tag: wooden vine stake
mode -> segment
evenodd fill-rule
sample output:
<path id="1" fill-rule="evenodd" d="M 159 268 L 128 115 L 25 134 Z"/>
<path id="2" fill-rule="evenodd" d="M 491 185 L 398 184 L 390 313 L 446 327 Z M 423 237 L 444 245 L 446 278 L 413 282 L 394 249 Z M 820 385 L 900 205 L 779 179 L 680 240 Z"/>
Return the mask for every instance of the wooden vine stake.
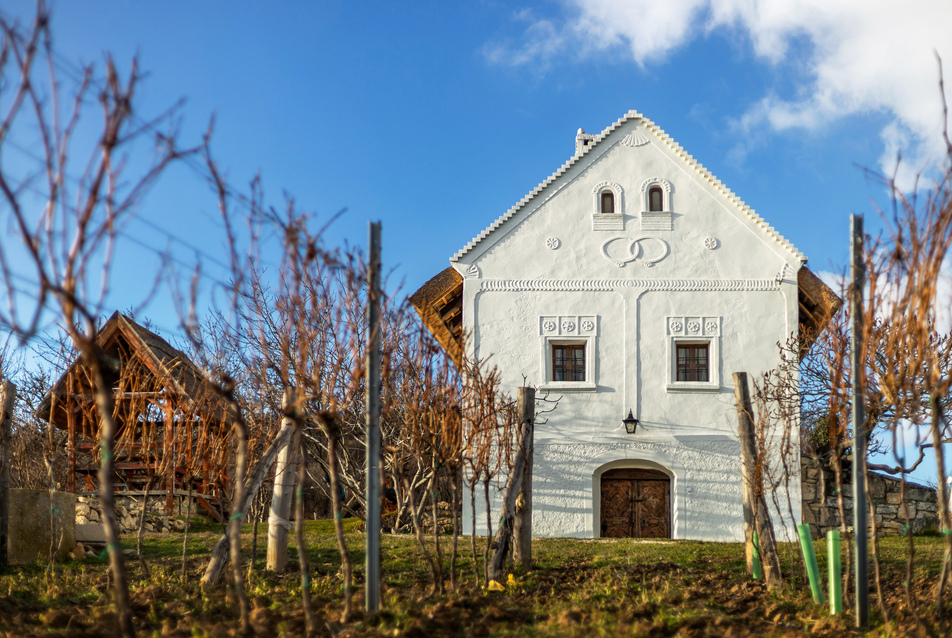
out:
<path id="1" fill-rule="evenodd" d="M 523 438 L 518 450 L 507 484 L 502 505 L 502 511 L 494 542 L 495 548 L 490 564 L 490 579 L 499 583 L 504 582 L 505 563 L 513 537 L 516 502 L 523 488 L 523 478 L 527 469 L 527 454 L 531 448 L 531 441 L 526 441 L 527 434 L 531 437 L 534 416 L 535 392 L 533 388 L 518 388 L 518 407 Z M 531 527 L 528 531 L 531 541 Z M 531 516 L 531 509 L 527 515 Z"/>
<path id="2" fill-rule="evenodd" d="M 738 436 L 741 448 L 742 472 L 745 525 L 745 539 L 748 573 L 753 574 L 753 531 L 757 532 L 764 575 L 768 587 L 773 588 L 781 584 L 781 573 L 776 547 L 775 536 L 764 493 L 758 463 L 764 461 L 758 455 L 752 419 L 752 410 L 746 372 L 733 373 L 735 401 L 738 417 Z"/>

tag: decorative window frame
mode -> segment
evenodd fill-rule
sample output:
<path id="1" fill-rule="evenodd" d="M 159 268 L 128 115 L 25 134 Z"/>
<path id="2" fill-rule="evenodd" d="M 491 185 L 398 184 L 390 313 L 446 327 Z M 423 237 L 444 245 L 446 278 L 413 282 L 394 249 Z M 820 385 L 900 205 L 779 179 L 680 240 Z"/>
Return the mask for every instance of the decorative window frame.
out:
<path id="1" fill-rule="evenodd" d="M 719 392 L 721 385 L 721 353 L 722 318 L 718 316 L 681 316 L 670 316 L 666 318 L 667 353 L 668 367 L 666 382 L 667 393 L 690 392 L 694 393 L 707 392 Z M 708 382 L 691 382 L 677 381 L 677 345 L 708 345 Z"/>
<path id="2" fill-rule="evenodd" d="M 595 376 L 599 316 L 593 315 L 546 315 L 539 317 L 540 353 L 540 376 L 543 382 L 540 386 L 540 390 L 563 392 L 594 392 L 597 387 Z M 583 345 L 585 349 L 585 381 L 553 381 L 552 347 L 556 345 Z"/>
<path id="3" fill-rule="evenodd" d="M 650 177 L 643 182 L 641 187 L 642 197 L 641 231 L 668 231 L 673 230 L 673 224 L 672 205 L 671 201 L 673 188 L 669 181 L 658 177 Z M 649 190 L 654 186 L 660 186 L 662 190 L 662 211 L 650 211 Z"/>
<path id="4" fill-rule="evenodd" d="M 624 210 L 623 189 L 618 183 L 602 182 L 593 187 L 593 231 L 624 231 Z M 607 190 L 612 191 L 614 198 L 614 213 L 601 213 L 601 194 Z"/>

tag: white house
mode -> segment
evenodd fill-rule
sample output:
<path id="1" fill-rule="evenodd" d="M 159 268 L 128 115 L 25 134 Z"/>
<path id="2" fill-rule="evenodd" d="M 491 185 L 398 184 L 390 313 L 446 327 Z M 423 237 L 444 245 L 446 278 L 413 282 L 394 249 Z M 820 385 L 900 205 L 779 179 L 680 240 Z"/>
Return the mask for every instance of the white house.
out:
<path id="1" fill-rule="evenodd" d="M 430 281 L 411 299 L 430 328 L 454 357 L 461 355 L 461 333 L 470 334 L 467 354 L 499 367 L 508 391 L 528 382 L 563 398 L 545 425 L 536 427 L 533 490 L 533 534 L 539 536 L 620 536 L 736 540 L 743 539 L 740 463 L 731 373 L 744 370 L 754 377 L 778 365 L 778 343 L 796 333 L 800 324 L 821 328 L 824 305 L 836 296 L 805 268 L 806 258 L 653 122 L 632 110 L 596 136 L 577 132 L 574 156 L 450 259 L 451 266 Z M 622 421 L 630 412 L 638 420 L 636 431 L 629 435 Z M 799 494 L 793 494 L 794 514 L 799 518 Z"/>

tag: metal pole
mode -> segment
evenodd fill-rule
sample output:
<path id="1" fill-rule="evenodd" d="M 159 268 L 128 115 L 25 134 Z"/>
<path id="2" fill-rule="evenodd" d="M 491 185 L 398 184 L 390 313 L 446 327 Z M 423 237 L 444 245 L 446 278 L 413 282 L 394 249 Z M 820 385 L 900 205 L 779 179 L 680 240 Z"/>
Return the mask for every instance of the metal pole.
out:
<path id="1" fill-rule="evenodd" d="M 368 266 L 367 282 L 368 286 L 367 312 L 368 344 L 366 359 L 366 401 L 367 429 L 366 452 L 366 500 L 367 504 L 366 533 L 366 611 L 373 613 L 380 609 L 380 550 L 381 492 L 380 467 L 381 463 L 380 402 L 380 314 L 381 222 L 369 223 Z"/>
<path id="2" fill-rule="evenodd" d="M 863 330 L 863 291 L 865 283 L 863 216 L 852 214 L 851 219 L 851 289 L 850 293 L 851 335 L 852 424 L 853 432 L 853 458 L 852 469 L 855 557 L 856 627 L 866 628 L 869 622 L 868 560 L 867 537 L 868 531 L 866 481 L 866 451 L 864 391 Z"/>

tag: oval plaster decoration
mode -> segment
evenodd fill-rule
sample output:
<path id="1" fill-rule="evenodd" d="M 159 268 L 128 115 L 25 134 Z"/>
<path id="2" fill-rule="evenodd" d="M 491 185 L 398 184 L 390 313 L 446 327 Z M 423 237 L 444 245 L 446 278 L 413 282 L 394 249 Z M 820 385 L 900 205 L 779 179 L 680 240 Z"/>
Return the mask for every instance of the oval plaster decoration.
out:
<path id="1" fill-rule="evenodd" d="M 546 247 L 551 250 L 556 250 L 560 247 L 561 243 L 559 238 L 555 237 L 548 237 L 545 241 Z"/>
<path id="2" fill-rule="evenodd" d="M 719 241 L 714 237 L 706 237 L 703 242 L 704 247 L 708 250 L 712 250 L 716 249 L 719 245 Z"/>
<path id="3" fill-rule="evenodd" d="M 601 252 L 604 257 L 619 267 L 623 267 L 627 263 L 637 261 L 647 268 L 652 266 L 666 257 L 669 251 L 669 246 L 665 241 L 657 237 L 637 237 L 630 240 L 627 247 L 627 254 L 619 253 L 617 245 L 612 250 L 608 247 L 615 241 L 628 241 L 626 237 L 614 237 L 605 241 L 601 247 Z"/>

